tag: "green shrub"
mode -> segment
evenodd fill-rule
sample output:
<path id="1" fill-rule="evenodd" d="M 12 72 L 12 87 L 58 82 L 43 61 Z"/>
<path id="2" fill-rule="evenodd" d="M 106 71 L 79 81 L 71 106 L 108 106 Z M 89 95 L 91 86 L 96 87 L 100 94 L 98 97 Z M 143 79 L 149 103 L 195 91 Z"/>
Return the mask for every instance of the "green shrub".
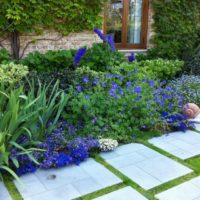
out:
<path id="1" fill-rule="evenodd" d="M 75 53 L 75 50 L 59 50 L 57 51 L 49 51 L 44 54 L 41 53 L 36 51 L 36 52 L 28 54 L 25 58 L 20 61 L 21 64 L 28 66 L 30 70 L 35 70 L 39 72 L 48 72 L 60 70 L 67 68 L 73 68 L 73 57 Z"/>
<path id="2" fill-rule="evenodd" d="M 176 0 L 169 0 L 171 1 L 163 0 L 152 0 L 152 6 L 154 13 L 153 20 L 154 18 L 154 30 L 155 34 L 152 43 L 154 44 L 154 48 L 150 49 L 149 54 L 152 58 L 177 59 L 181 59 L 181 60 L 185 58 L 185 56 L 192 55 L 194 50 L 196 49 L 200 42 L 200 20 L 199 22 L 200 14 L 200 0 L 180 0 L 182 1 Z"/>
<path id="3" fill-rule="evenodd" d="M 116 51 L 117 52 L 114 52 L 110 50 L 110 46 L 106 43 L 95 43 L 97 44 L 93 44 L 93 46 L 87 50 L 86 54 L 85 54 L 80 63 L 80 65 L 81 67 L 86 66 L 90 68 L 91 70 L 105 72 L 103 71 L 107 71 L 113 66 L 117 66 L 126 60 L 124 54 Z"/>
<path id="4" fill-rule="evenodd" d="M 187 60 L 185 63 L 184 68 L 184 72 L 189 73 L 187 74 L 200 75 L 200 49 L 198 53 L 197 53 L 193 56 L 192 56 L 188 59 Z"/>
<path id="5" fill-rule="evenodd" d="M 11 59 L 10 55 L 7 49 L 0 49 L 0 65 L 2 63 L 6 63 L 10 61 Z"/>
<path id="6" fill-rule="evenodd" d="M 7 64 L 1 64 L 0 67 L 0 82 L 12 84 L 18 82 L 24 77 L 28 74 L 28 67 L 20 64 L 9 63 Z"/>
<path id="7" fill-rule="evenodd" d="M 151 77 L 154 76 L 159 79 L 164 80 L 168 80 L 172 78 L 179 72 L 182 70 L 184 63 L 183 61 L 175 60 L 168 60 L 160 59 L 157 59 L 153 60 L 149 60 L 141 61 L 138 63 L 140 71 L 141 70 L 147 72 Z"/>

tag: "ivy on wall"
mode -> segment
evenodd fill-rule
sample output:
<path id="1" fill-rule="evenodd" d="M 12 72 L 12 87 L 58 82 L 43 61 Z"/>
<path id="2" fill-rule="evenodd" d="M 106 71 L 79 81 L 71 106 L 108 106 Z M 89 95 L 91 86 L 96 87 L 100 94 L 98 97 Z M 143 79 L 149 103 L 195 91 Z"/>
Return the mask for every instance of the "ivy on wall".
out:
<path id="1" fill-rule="evenodd" d="M 200 49 L 200 0 L 153 0 L 151 1 L 154 14 L 154 23 L 153 27 L 155 32 L 155 35 L 153 39 L 154 48 L 149 51 L 149 55 L 153 57 L 153 56 L 165 58 L 169 58 L 173 59 L 175 58 L 184 59 L 188 56 L 192 55 L 196 49 Z"/>
<path id="2" fill-rule="evenodd" d="M 77 32 L 85 30 L 90 30 L 97 26 L 100 26 L 102 21 L 100 14 L 104 5 L 105 0 L 41 0 L 0 0 L 0 37 L 10 37 L 12 54 L 13 58 L 18 59 L 20 58 L 19 52 L 20 44 L 20 34 L 29 32 L 40 33 L 46 29 L 53 29 L 61 32 L 66 35 L 72 32 Z M 1 39 L 0 41 L 0 46 L 2 47 Z"/>

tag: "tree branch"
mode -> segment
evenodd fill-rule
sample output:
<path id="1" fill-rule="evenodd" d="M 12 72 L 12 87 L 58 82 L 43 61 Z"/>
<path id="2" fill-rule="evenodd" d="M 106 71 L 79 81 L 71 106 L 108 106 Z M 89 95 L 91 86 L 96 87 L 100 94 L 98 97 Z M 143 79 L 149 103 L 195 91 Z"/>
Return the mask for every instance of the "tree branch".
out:
<path id="1" fill-rule="evenodd" d="M 23 57 L 25 52 L 29 45 L 35 42 L 40 41 L 56 41 L 60 40 L 63 36 L 62 34 L 61 36 L 55 39 L 47 38 L 41 38 L 34 40 L 29 41 L 25 46 L 21 54 L 20 59 Z"/>

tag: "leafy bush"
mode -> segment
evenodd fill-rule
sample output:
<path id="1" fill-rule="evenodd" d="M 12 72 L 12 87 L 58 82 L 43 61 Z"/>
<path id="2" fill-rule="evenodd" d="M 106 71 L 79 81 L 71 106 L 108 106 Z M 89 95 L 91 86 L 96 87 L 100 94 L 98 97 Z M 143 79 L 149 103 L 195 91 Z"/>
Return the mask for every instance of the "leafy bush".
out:
<path id="1" fill-rule="evenodd" d="M 189 73 L 187 74 L 200 75 L 200 49 L 199 52 L 198 52 L 193 56 L 192 56 L 188 59 L 186 60 L 184 68 L 184 72 Z"/>
<path id="2" fill-rule="evenodd" d="M 73 68 L 73 58 L 75 51 L 76 50 L 59 50 L 57 51 L 49 51 L 44 54 L 41 53 L 36 51 L 36 52 L 28 54 L 25 58 L 20 61 L 21 64 L 28 66 L 30 70 L 35 70 L 39 72 L 48 72 L 65 69 L 66 68 Z"/>
<path id="3" fill-rule="evenodd" d="M 95 71 L 101 71 L 103 72 L 108 70 L 113 66 L 117 66 L 126 60 L 124 54 L 116 51 L 111 51 L 110 46 L 109 44 L 105 43 L 96 43 L 98 44 L 93 44 L 93 46 L 87 50 L 86 54 L 85 54 L 80 63 L 80 66 L 86 66 Z"/>
<path id="4" fill-rule="evenodd" d="M 26 66 L 19 64 L 10 63 L 6 64 L 1 64 L 0 67 L 0 82 L 12 84 L 13 83 L 19 82 L 20 80 L 28 74 L 28 68 Z"/>
<path id="5" fill-rule="evenodd" d="M 175 113 L 181 113 L 181 109 L 183 105 L 183 98 L 170 88 L 163 88 L 163 84 L 152 80 L 147 77 L 145 79 L 137 78 L 137 76 L 141 76 L 139 72 L 135 71 L 132 73 L 128 72 L 126 75 L 116 74 L 106 74 L 103 80 L 97 79 L 92 91 L 87 89 L 84 85 L 77 85 L 72 89 L 68 91 L 70 99 L 66 112 L 63 116 L 72 123 L 78 123 L 80 120 L 83 124 L 83 128 L 77 133 L 83 136 L 86 134 L 90 133 L 96 137 L 109 137 L 117 140 L 121 142 L 130 142 L 135 133 L 136 132 L 142 130 L 156 129 L 157 127 L 166 128 L 166 121 L 163 121 L 162 116 L 164 112 Z M 177 126 L 178 122 L 175 123 L 177 129 L 186 129 L 187 125 L 185 126 L 181 125 Z M 89 79 L 86 84 L 91 84 Z M 170 128 L 175 124 L 170 123 Z M 186 121 L 182 120 L 184 125 Z"/>
<path id="6" fill-rule="evenodd" d="M 169 81 L 169 86 L 170 86 L 185 98 L 185 103 L 195 103 L 198 105 L 200 105 L 200 76 L 188 75 L 182 75 L 181 77 L 171 81 L 170 83 Z"/>
<path id="7" fill-rule="evenodd" d="M 149 53 L 151 57 L 155 58 L 182 59 L 187 55 L 191 55 L 195 48 L 196 49 L 200 42 L 200 26 L 199 22 L 200 12 L 200 4 L 198 0 L 180 0 L 182 1 L 172 0 L 168 1 L 164 0 L 152 0 L 152 7 L 154 11 L 154 25 L 153 23 L 155 34 L 153 40 L 154 48 L 150 49 Z"/>
<path id="8" fill-rule="evenodd" d="M 11 59 L 10 55 L 7 49 L 0 49 L 0 65 L 2 63 L 6 63 L 10 61 Z"/>
<path id="9" fill-rule="evenodd" d="M 153 60 L 149 60 L 141 61 L 138 63 L 139 67 L 141 70 L 146 72 L 151 76 L 155 75 L 156 78 L 163 80 L 168 80 L 172 78 L 179 72 L 182 70 L 184 63 L 183 61 L 175 60 L 168 60 L 160 59 L 157 59 Z"/>

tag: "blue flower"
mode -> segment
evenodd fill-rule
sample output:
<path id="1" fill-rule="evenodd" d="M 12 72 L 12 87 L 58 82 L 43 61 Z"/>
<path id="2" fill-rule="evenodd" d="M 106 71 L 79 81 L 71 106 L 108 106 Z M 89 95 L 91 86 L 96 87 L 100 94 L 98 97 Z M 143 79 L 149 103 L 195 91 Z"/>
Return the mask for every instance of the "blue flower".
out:
<path id="1" fill-rule="evenodd" d="M 94 31 L 99 37 L 103 42 L 106 42 L 106 40 L 105 36 L 101 31 L 100 29 L 96 28 L 95 27 Z"/>
<path id="2" fill-rule="evenodd" d="M 89 80 L 86 76 L 84 79 L 83 77 L 83 82 L 87 84 L 89 81 Z"/>
<path id="3" fill-rule="evenodd" d="M 80 62 L 82 58 L 85 54 L 87 50 L 84 46 L 83 48 L 80 48 L 76 53 L 74 57 L 73 62 L 74 65 L 78 65 Z"/>
<path id="4" fill-rule="evenodd" d="M 115 44 L 114 39 L 113 41 L 113 37 L 110 33 L 108 36 L 107 34 L 107 43 L 108 43 L 110 47 L 112 52 L 115 52 L 116 51 Z"/>
<path id="5" fill-rule="evenodd" d="M 81 92 L 83 91 L 83 87 L 79 85 L 79 86 L 76 87 L 76 89 L 80 92 Z"/>
<path id="6" fill-rule="evenodd" d="M 132 52 L 128 57 L 129 62 L 132 62 L 136 60 L 134 52 Z"/>
<path id="7" fill-rule="evenodd" d="M 137 85 L 134 91 L 136 94 L 140 94 L 141 92 L 141 86 Z"/>
<path id="8" fill-rule="evenodd" d="M 127 86 L 131 86 L 132 85 L 132 81 L 128 81 L 126 84 Z"/>

